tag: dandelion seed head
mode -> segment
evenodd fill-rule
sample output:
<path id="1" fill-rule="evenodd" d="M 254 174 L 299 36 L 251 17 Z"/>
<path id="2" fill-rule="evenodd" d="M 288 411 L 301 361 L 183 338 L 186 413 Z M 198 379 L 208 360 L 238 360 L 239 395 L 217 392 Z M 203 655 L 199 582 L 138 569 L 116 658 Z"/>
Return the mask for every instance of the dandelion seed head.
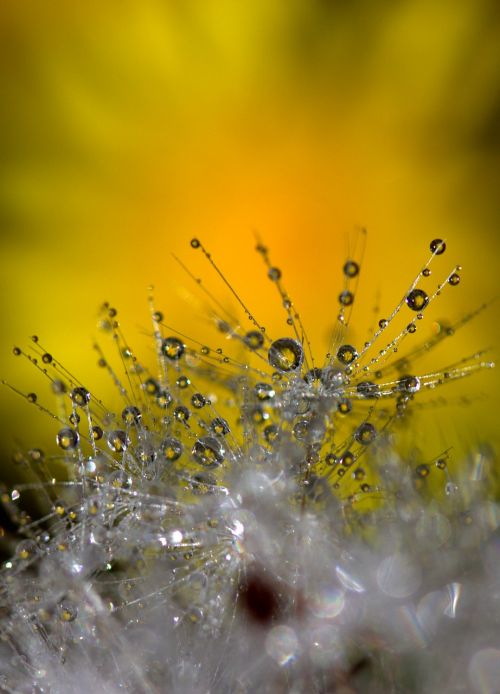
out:
<path id="1" fill-rule="evenodd" d="M 99 366 L 108 373 L 121 404 L 111 408 L 64 367 L 55 350 L 47 351 L 39 338 L 33 339 L 34 357 L 14 348 L 49 380 L 56 408 L 8 386 L 46 414 L 55 426 L 55 453 L 33 448 L 18 459 L 30 472 L 28 480 L 1 494 L 4 512 L 19 529 L 15 550 L 1 570 L 2 685 L 7 691 L 200 692 L 306 691 L 322 693 L 343 686 L 385 692 L 399 686 L 401 664 L 411 658 L 421 691 L 439 690 L 445 683 L 458 687 L 462 677 L 480 692 L 496 679 L 498 660 L 493 640 L 497 611 L 498 504 L 488 496 L 486 482 L 494 472 L 494 455 L 479 447 L 462 466 L 453 465 L 451 449 L 405 453 L 398 443 L 398 434 L 421 438 L 411 414 L 430 392 L 491 365 L 481 351 L 443 368 L 419 370 L 419 358 L 450 334 L 445 328 L 421 345 L 410 344 L 417 325 L 446 288 L 457 284 L 458 266 L 431 290 L 419 287 L 431 263 L 439 263 L 447 245 L 440 238 L 430 242 L 430 257 L 391 311 L 378 318 L 366 341 L 351 338 L 350 326 L 363 267 L 359 255 L 352 254 L 339 270 L 341 284 L 327 356 L 319 363 L 301 318 L 265 245 L 257 246 L 285 316 L 282 335 L 266 330 L 198 238 L 192 244 L 238 303 L 245 320 L 221 313 L 224 306 L 192 276 L 209 304 L 207 314 L 216 330 L 198 342 L 166 325 L 168 310 L 158 310 L 150 289 L 152 362 L 143 361 L 124 337 L 116 309 L 104 303 L 100 322 L 110 349 L 96 345 Z M 34 492 L 40 513 L 33 520 L 22 507 Z M 452 667 L 457 646 L 463 650 L 460 668 Z M 64 474 L 54 475 L 53 466 L 63 466 Z M 477 609 L 471 596 L 482 595 Z"/>

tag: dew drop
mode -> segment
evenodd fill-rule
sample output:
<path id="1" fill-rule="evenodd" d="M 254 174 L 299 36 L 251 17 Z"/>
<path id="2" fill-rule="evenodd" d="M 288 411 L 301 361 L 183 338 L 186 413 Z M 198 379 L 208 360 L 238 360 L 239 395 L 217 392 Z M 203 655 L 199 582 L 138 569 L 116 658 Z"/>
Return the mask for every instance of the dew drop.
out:
<path id="1" fill-rule="evenodd" d="M 407 332 L 411 334 L 413 334 L 416 332 L 417 328 L 415 324 L 414 323 L 410 323 L 407 327 Z"/>
<path id="2" fill-rule="evenodd" d="M 363 445 L 368 445 L 373 442 L 376 437 L 376 430 L 374 426 L 370 423 L 364 421 L 357 429 L 354 435 L 355 440 L 359 443 Z"/>
<path id="3" fill-rule="evenodd" d="M 59 431 L 56 437 L 56 441 L 60 448 L 64 450 L 72 450 L 76 448 L 78 444 L 79 440 L 79 435 L 73 428 L 65 427 Z"/>
<path id="4" fill-rule="evenodd" d="M 460 282 L 460 275 L 456 273 L 452 273 L 448 279 L 449 284 L 453 286 L 457 286 Z"/>
<path id="5" fill-rule="evenodd" d="M 15 346 L 12 351 L 15 356 L 20 356 L 22 353 L 21 349 L 19 347 Z"/>
<path id="6" fill-rule="evenodd" d="M 107 444 L 111 451 L 116 452 L 122 452 L 126 451 L 130 443 L 130 441 L 125 431 L 121 430 L 113 430 L 107 434 L 106 438 Z"/>
<path id="7" fill-rule="evenodd" d="M 337 358 L 341 363 L 346 365 L 350 364 L 357 358 L 358 354 L 355 348 L 351 345 L 346 344 L 338 348 L 337 354 Z"/>
<path id="8" fill-rule="evenodd" d="M 83 407 L 87 405 L 90 400 L 90 394 L 85 388 L 81 387 L 76 387 L 71 391 L 70 396 L 71 400 L 78 406 Z"/>
<path id="9" fill-rule="evenodd" d="M 163 313 L 159 311 L 155 311 L 152 315 L 152 317 L 155 322 L 159 322 L 163 321 L 164 317 Z"/>
<path id="10" fill-rule="evenodd" d="M 218 466 L 223 462 L 225 455 L 225 448 L 219 440 L 211 436 L 205 436 L 198 439 L 195 443 L 192 449 L 192 454 L 195 460 L 202 465 L 209 468 Z"/>
<path id="11" fill-rule="evenodd" d="M 418 477 L 423 478 L 427 478 L 430 473 L 430 469 L 428 465 L 426 464 L 421 464 L 416 467 L 415 472 Z"/>
<path id="12" fill-rule="evenodd" d="M 435 255 L 440 255 L 444 253 L 446 249 L 446 243 L 441 239 L 438 238 L 433 240 L 430 244 L 430 248 L 431 252 Z"/>
<path id="13" fill-rule="evenodd" d="M 337 408 L 338 412 L 339 412 L 344 415 L 349 413 L 352 409 L 352 405 L 351 401 L 347 398 L 343 398 L 338 401 Z"/>
<path id="14" fill-rule="evenodd" d="M 140 423 L 142 415 L 139 409 L 135 406 L 127 406 L 122 412 L 122 419 L 125 424 L 130 425 L 136 425 Z"/>
<path id="15" fill-rule="evenodd" d="M 251 350 L 255 350 L 259 349 L 263 346 L 264 342 L 264 338 L 262 334 L 258 331 L 249 331 L 244 338 L 244 342 Z"/>
<path id="16" fill-rule="evenodd" d="M 102 439 L 103 435 L 103 431 L 102 428 L 95 424 L 92 428 L 92 436 L 95 441 Z"/>
<path id="17" fill-rule="evenodd" d="M 181 340 L 175 337 L 168 337 L 162 340 L 161 349 L 164 356 L 173 361 L 179 360 L 185 351 L 185 347 Z"/>
<path id="18" fill-rule="evenodd" d="M 397 385 L 397 389 L 404 392 L 413 394 L 419 390 L 421 386 L 420 380 L 417 376 L 405 375 L 398 380 Z"/>
<path id="19" fill-rule="evenodd" d="M 168 437 L 161 442 L 160 449 L 162 454 L 169 462 L 173 462 L 179 459 L 182 454 L 183 450 L 182 444 L 180 440 L 174 437 Z"/>
<path id="20" fill-rule="evenodd" d="M 192 240 L 191 238 L 190 244 L 192 248 L 196 249 L 200 247 L 200 242 L 197 238 L 193 238 Z"/>
<path id="21" fill-rule="evenodd" d="M 37 402 L 37 397 L 36 393 L 30 392 L 32 393 L 28 393 L 26 397 L 29 402 L 34 404 L 35 403 Z"/>
<path id="22" fill-rule="evenodd" d="M 256 395 L 259 400 L 263 401 L 271 399 L 275 397 L 275 391 L 273 387 L 267 383 L 259 382 L 254 386 L 254 391 Z"/>
<path id="23" fill-rule="evenodd" d="M 210 425 L 211 430 L 218 436 L 223 436 L 227 435 L 230 431 L 229 425 L 226 420 L 220 417 L 215 417 L 212 421 Z"/>
<path id="24" fill-rule="evenodd" d="M 53 360 L 53 359 L 52 355 L 48 353 L 44 353 L 42 356 L 42 359 L 43 363 L 48 364 L 50 364 Z"/>
<path id="25" fill-rule="evenodd" d="M 359 265 L 355 261 L 349 260 L 343 265 L 343 272 L 346 277 L 353 278 L 358 275 L 359 271 Z"/>
<path id="26" fill-rule="evenodd" d="M 192 405 L 197 409 L 200 409 L 205 406 L 206 402 L 206 401 L 204 397 L 201 393 L 196 393 L 192 396 L 191 401 Z"/>
<path id="27" fill-rule="evenodd" d="M 304 356 L 303 348 L 299 342 L 290 338 L 281 338 L 272 343 L 268 353 L 268 360 L 270 365 L 279 371 L 284 372 L 294 371 L 300 368 L 303 362 Z"/>
<path id="28" fill-rule="evenodd" d="M 275 267 L 271 267 L 268 272 L 268 277 L 273 281 L 279 281 L 281 278 L 281 271 L 280 269 Z"/>
<path id="29" fill-rule="evenodd" d="M 409 308 L 414 311 L 421 311 L 427 306 L 429 302 L 429 298 L 427 294 L 423 290 L 419 289 L 414 289 L 406 296 L 406 302 Z"/>
<path id="30" fill-rule="evenodd" d="M 346 290 L 344 291 L 343 291 L 339 294 L 338 299 L 339 303 L 343 306 L 351 306 L 354 301 L 354 295 L 351 291 Z"/>
<path id="31" fill-rule="evenodd" d="M 187 422 L 190 416 L 190 412 L 189 409 L 184 406 L 179 406 L 174 409 L 173 415 L 176 420 L 180 422 Z"/>
<path id="32" fill-rule="evenodd" d="M 176 380 L 176 385 L 181 389 L 186 389 L 190 384 L 191 383 L 189 378 L 183 375 Z"/>

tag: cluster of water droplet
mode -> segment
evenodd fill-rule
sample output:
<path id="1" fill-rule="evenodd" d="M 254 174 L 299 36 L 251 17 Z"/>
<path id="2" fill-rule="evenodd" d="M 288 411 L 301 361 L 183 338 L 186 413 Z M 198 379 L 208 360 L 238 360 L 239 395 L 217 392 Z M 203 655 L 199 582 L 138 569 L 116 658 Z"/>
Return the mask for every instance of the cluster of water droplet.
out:
<path id="1" fill-rule="evenodd" d="M 425 311 L 446 286 L 459 284 L 458 265 L 432 293 L 421 288 L 435 258 L 445 252 L 445 241 L 434 239 L 430 257 L 393 310 L 363 345 L 353 346 L 346 337 L 361 267 L 355 256 L 343 265 L 344 282 L 330 347 L 321 367 L 316 366 L 301 320 L 264 245 L 257 246 L 286 311 L 287 336 L 272 338 L 232 289 L 252 326 L 247 332 L 228 315 L 215 321 L 228 349 L 201 344 L 167 328 L 151 297 L 152 336 L 158 357 L 153 369 L 140 362 L 121 332 L 116 309 L 104 304 L 101 327 L 112 336 L 125 370 L 122 377 L 97 345 L 100 367 L 108 371 L 123 402 L 118 412 L 111 411 L 33 337 L 34 357 L 16 346 L 14 354 L 27 357 L 49 380 L 57 403 L 55 411 L 42 405 L 34 392 L 24 397 L 56 421 L 57 455 L 34 448 L 16 460 L 30 470 L 33 479 L 1 494 L 4 509 L 20 530 L 14 553 L 3 565 L 0 580 L 0 689 L 10 692 L 201 692 L 460 691 L 466 680 L 475 691 L 493 692 L 500 675 L 500 651 L 493 641 L 500 618 L 498 543 L 500 508 L 486 493 L 494 459 L 489 448 L 479 448 L 456 474 L 450 471 L 450 451 L 418 461 L 403 459 L 394 440 L 398 429 L 404 430 L 416 396 L 490 365 L 478 354 L 444 370 L 418 374 L 413 370 L 419 357 L 476 315 L 470 314 L 398 357 L 395 353 L 412 338 Z M 33 492 L 44 513 L 34 521 L 21 503 Z M 201 243 L 194 238 L 190 246 L 202 251 L 216 272 L 222 274 Z M 63 462 L 65 474 L 55 478 L 54 465 Z"/>

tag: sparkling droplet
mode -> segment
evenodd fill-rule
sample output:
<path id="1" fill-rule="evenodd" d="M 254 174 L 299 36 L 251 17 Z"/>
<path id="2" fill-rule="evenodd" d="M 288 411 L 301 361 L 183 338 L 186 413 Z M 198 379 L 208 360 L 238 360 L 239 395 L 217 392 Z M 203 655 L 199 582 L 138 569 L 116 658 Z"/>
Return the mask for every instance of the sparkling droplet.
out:
<path id="1" fill-rule="evenodd" d="M 351 291 L 345 290 L 339 294 L 338 300 L 341 305 L 346 306 L 351 306 L 354 301 L 354 295 Z"/>
<path id="2" fill-rule="evenodd" d="M 173 415 L 176 420 L 180 422 L 187 422 L 190 416 L 190 413 L 189 409 L 184 406 L 179 406 L 174 409 Z"/>
<path id="3" fill-rule="evenodd" d="M 173 437 L 169 437 L 164 439 L 160 446 L 160 449 L 163 455 L 168 461 L 173 462 L 179 459 L 183 451 L 183 447 L 181 441 L 178 439 Z"/>
<path id="4" fill-rule="evenodd" d="M 388 325 L 388 320 L 386 319 L 380 319 L 378 324 L 380 329 L 385 329 Z"/>
<path id="5" fill-rule="evenodd" d="M 56 437 L 56 441 L 60 448 L 64 450 L 72 450 L 76 448 L 78 444 L 79 440 L 79 436 L 77 432 L 72 428 L 66 427 L 59 431 Z"/>
<path id="6" fill-rule="evenodd" d="M 102 439 L 103 433 L 103 432 L 102 428 L 95 424 L 92 428 L 92 435 L 94 440 L 98 440 Z"/>
<path id="7" fill-rule="evenodd" d="M 415 472 L 418 477 L 422 478 L 426 478 L 430 473 L 430 469 L 428 465 L 426 464 L 421 464 L 416 467 Z"/>
<path id="8" fill-rule="evenodd" d="M 454 274 L 451 274 L 448 280 L 449 284 L 453 286 L 457 286 L 460 282 L 460 275 L 456 273 L 452 273 Z"/>
<path id="9" fill-rule="evenodd" d="M 421 311 L 427 306 L 429 302 L 429 298 L 427 294 L 423 290 L 419 289 L 414 289 L 406 296 L 406 302 L 409 308 L 414 311 Z"/>
<path id="10" fill-rule="evenodd" d="M 264 343 L 264 338 L 262 334 L 258 331 L 249 331 L 244 338 L 244 344 L 252 350 L 256 350 L 262 347 Z"/>
<path id="11" fill-rule="evenodd" d="M 164 356 L 173 361 L 179 360 L 185 351 L 185 347 L 181 340 L 175 337 L 168 337 L 162 340 L 161 350 Z"/>
<path id="12" fill-rule="evenodd" d="M 430 276 L 431 274 L 431 269 L 427 267 L 422 270 L 422 275 L 426 277 Z"/>
<path id="13" fill-rule="evenodd" d="M 430 244 L 430 248 L 431 252 L 435 255 L 440 255 L 444 253 L 446 249 L 446 243 L 441 239 L 438 238 L 433 240 Z"/>
<path id="14" fill-rule="evenodd" d="M 343 265 L 343 272 L 346 277 L 352 278 L 358 275 L 359 271 L 359 265 L 355 261 L 349 260 Z"/>
<path id="15" fill-rule="evenodd" d="M 206 402 L 206 401 L 204 397 L 201 393 L 196 393 L 192 396 L 191 401 L 192 405 L 197 409 L 200 409 L 205 406 Z"/>
<path id="16" fill-rule="evenodd" d="M 412 334 L 416 332 L 417 328 L 415 324 L 414 323 L 410 323 L 409 325 L 408 323 L 407 329 L 408 333 Z"/>
<path id="17" fill-rule="evenodd" d="M 255 385 L 254 391 L 256 395 L 259 400 L 263 401 L 271 399 L 275 397 L 275 390 L 270 384 L 260 382 Z"/>
<path id="18" fill-rule="evenodd" d="M 122 430 L 113 430 L 107 434 L 106 438 L 107 444 L 111 451 L 116 452 L 122 452 L 126 451 L 130 443 L 130 441 L 127 436 L 126 432 Z"/>
<path id="19" fill-rule="evenodd" d="M 189 378 L 183 375 L 176 380 L 176 384 L 180 389 L 184 389 L 188 387 L 191 383 Z"/>
<path id="20" fill-rule="evenodd" d="M 356 390 L 358 394 L 367 399 L 373 399 L 379 397 L 380 393 L 380 390 L 378 385 L 370 381 L 362 381 L 356 385 Z"/>
<path id="21" fill-rule="evenodd" d="M 363 445 L 367 445 L 373 442 L 376 437 L 376 430 L 374 426 L 370 423 L 364 421 L 357 429 L 354 435 L 355 440 L 359 443 Z"/>
<path id="22" fill-rule="evenodd" d="M 225 449 L 220 440 L 210 436 L 205 436 L 198 439 L 195 443 L 192 450 L 192 455 L 196 461 L 206 467 L 215 467 L 219 465 L 223 462 L 225 455 Z"/>
<path id="23" fill-rule="evenodd" d="M 299 342 L 290 338 L 281 338 L 272 343 L 268 353 L 268 360 L 271 366 L 279 371 L 284 372 L 294 371 L 300 368 L 303 362 L 304 356 L 303 348 Z"/>
<path id="24" fill-rule="evenodd" d="M 81 387 L 76 387 L 71 391 L 70 396 L 71 400 L 78 406 L 83 407 L 87 405 L 90 400 L 90 393 L 85 388 Z"/>
<path id="25" fill-rule="evenodd" d="M 419 390 L 421 386 L 420 380 L 417 376 L 405 375 L 398 380 L 397 385 L 397 389 L 404 392 L 413 394 Z"/>
<path id="26" fill-rule="evenodd" d="M 337 354 L 337 358 L 341 363 L 346 365 L 350 364 L 357 358 L 358 354 L 355 348 L 351 345 L 346 344 L 338 348 Z"/>
<path id="27" fill-rule="evenodd" d="M 136 425 L 140 423 L 142 415 L 139 409 L 135 406 L 127 406 L 122 412 L 122 419 L 126 425 Z"/>
<path id="28" fill-rule="evenodd" d="M 349 413 L 352 409 L 352 404 L 350 400 L 346 398 L 343 398 L 338 401 L 337 408 L 340 413 L 345 415 Z"/>
<path id="29" fill-rule="evenodd" d="M 216 435 L 220 436 L 224 436 L 228 434 L 230 430 L 229 426 L 226 420 L 220 417 L 215 417 L 211 423 L 210 428 Z"/>
<path id="30" fill-rule="evenodd" d="M 156 398 L 156 402 L 158 406 L 162 409 L 166 409 L 170 405 L 172 401 L 172 396 L 168 391 L 164 390 L 160 390 Z"/>

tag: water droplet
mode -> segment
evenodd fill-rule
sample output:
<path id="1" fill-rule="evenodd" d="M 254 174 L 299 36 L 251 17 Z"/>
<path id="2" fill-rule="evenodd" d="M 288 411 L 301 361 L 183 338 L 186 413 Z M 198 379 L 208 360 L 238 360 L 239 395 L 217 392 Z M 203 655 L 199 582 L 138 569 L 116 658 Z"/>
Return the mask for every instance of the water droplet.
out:
<path id="1" fill-rule="evenodd" d="M 102 428 L 95 424 L 92 428 L 92 435 L 93 439 L 97 441 L 101 439 L 103 435 L 103 431 Z"/>
<path id="2" fill-rule="evenodd" d="M 198 439 L 195 443 L 192 450 L 192 454 L 195 460 L 206 467 L 214 467 L 219 465 L 223 462 L 225 455 L 225 449 L 220 440 L 210 436 L 205 436 Z"/>
<path id="3" fill-rule="evenodd" d="M 16 556 L 20 559 L 24 561 L 31 559 L 36 556 L 37 550 L 37 543 L 33 540 L 27 539 L 21 541 L 17 544 L 16 551 Z"/>
<path id="4" fill-rule="evenodd" d="M 271 366 L 279 371 L 284 372 L 294 371 L 300 368 L 303 362 L 304 356 L 303 348 L 299 342 L 290 338 L 281 338 L 272 343 L 268 353 L 268 360 Z"/>
<path id="5" fill-rule="evenodd" d="M 180 389 L 184 389 L 188 387 L 191 383 L 189 378 L 187 376 L 183 375 L 176 380 L 176 384 Z"/>
<path id="6" fill-rule="evenodd" d="M 446 469 L 447 465 L 447 463 L 445 459 L 441 458 L 437 460 L 435 464 L 438 469 L 442 470 Z"/>
<path id="7" fill-rule="evenodd" d="M 174 409 L 173 415 L 176 420 L 180 422 L 187 422 L 190 416 L 190 413 L 189 409 L 184 406 L 179 406 Z"/>
<path id="8" fill-rule="evenodd" d="M 249 331 L 244 338 L 244 344 L 252 350 L 256 350 L 262 347 L 264 343 L 264 338 L 262 334 L 258 331 Z"/>
<path id="9" fill-rule="evenodd" d="M 83 407 L 87 405 L 90 400 L 90 394 L 85 388 L 81 387 L 76 387 L 71 391 L 70 396 L 71 400 L 78 406 Z"/>
<path id="10" fill-rule="evenodd" d="M 210 427 L 211 429 L 216 435 L 223 436 L 227 435 L 230 431 L 229 425 L 226 420 L 220 417 L 217 417 L 212 420 Z"/>
<path id="11" fill-rule="evenodd" d="M 158 406 L 162 409 L 166 409 L 170 405 L 172 401 L 172 397 L 170 393 L 166 390 L 160 390 L 156 398 L 156 402 Z"/>
<path id="12" fill-rule="evenodd" d="M 37 400 L 37 396 L 36 393 L 30 392 L 32 393 L 28 393 L 26 397 L 29 402 L 34 404 Z"/>
<path id="13" fill-rule="evenodd" d="M 416 332 L 417 328 L 415 324 L 414 323 L 410 323 L 409 325 L 408 323 L 407 329 L 408 333 L 412 334 Z"/>
<path id="14" fill-rule="evenodd" d="M 122 452 L 126 451 L 130 443 L 130 441 L 125 431 L 121 430 L 113 430 L 107 434 L 106 438 L 107 444 L 111 451 L 116 452 Z"/>
<path id="15" fill-rule="evenodd" d="M 161 349 L 163 355 L 169 359 L 174 361 L 179 360 L 185 351 L 185 347 L 181 340 L 175 337 L 168 337 L 162 340 Z"/>
<path id="16" fill-rule="evenodd" d="M 152 317 L 155 322 L 159 322 L 163 321 L 164 317 L 163 313 L 159 311 L 155 311 L 154 313 L 153 311 Z"/>
<path id="17" fill-rule="evenodd" d="M 431 274 L 431 269 L 427 267 L 422 270 L 422 275 L 426 277 L 430 276 Z"/>
<path id="18" fill-rule="evenodd" d="M 344 291 L 343 291 L 339 294 L 338 299 L 339 303 L 344 306 L 351 306 L 354 300 L 354 295 L 351 291 L 346 290 Z"/>
<path id="19" fill-rule="evenodd" d="M 340 460 L 341 464 L 345 467 L 349 467 L 354 463 L 355 459 L 354 454 L 350 451 L 346 451 L 342 456 Z M 342 474 L 344 474 L 344 471 L 342 471 Z"/>
<path id="20" fill-rule="evenodd" d="M 424 478 L 428 477 L 430 473 L 430 469 L 428 465 L 426 464 L 421 464 L 416 467 L 415 472 L 418 478 Z"/>
<path id="21" fill-rule="evenodd" d="M 193 238 L 192 240 L 191 238 L 190 244 L 192 248 L 196 249 L 200 247 L 200 242 L 197 238 Z"/>
<path id="22" fill-rule="evenodd" d="M 183 447 L 181 442 L 179 439 L 172 437 L 168 437 L 161 442 L 160 449 L 163 455 L 168 461 L 173 462 L 179 459 L 183 451 Z"/>
<path id="23" fill-rule="evenodd" d="M 78 444 L 79 440 L 79 435 L 73 428 L 65 427 L 59 431 L 56 437 L 56 441 L 60 448 L 64 450 L 72 450 L 76 448 Z"/>
<path id="24" fill-rule="evenodd" d="M 456 273 L 452 273 L 454 274 L 451 274 L 448 280 L 449 284 L 453 286 L 457 286 L 460 282 L 460 275 Z"/>
<path id="25" fill-rule="evenodd" d="M 423 290 L 419 289 L 414 289 L 406 296 L 406 302 L 409 308 L 414 311 L 421 311 L 427 306 L 429 302 L 429 298 L 427 294 Z"/>
<path id="26" fill-rule="evenodd" d="M 205 406 L 206 402 L 206 401 L 204 397 L 201 393 L 196 393 L 192 396 L 191 401 L 192 405 L 197 409 L 200 409 Z"/>
<path id="27" fill-rule="evenodd" d="M 347 398 L 343 398 L 338 401 L 337 408 L 337 410 L 342 414 L 348 414 L 352 409 L 352 405 L 351 401 Z"/>
<path id="28" fill-rule="evenodd" d="M 355 261 L 349 260 L 344 264 L 343 268 L 343 272 L 346 277 L 352 278 L 356 276 L 359 272 L 359 266 Z"/>
<path id="29" fill-rule="evenodd" d="M 53 360 L 53 359 L 52 355 L 48 353 L 44 353 L 42 356 L 42 359 L 43 363 L 48 364 L 50 364 Z"/>
<path id="30" fill-rule="evenodd" d="M 376 437 L 376 429 L 371 423 L 365 422 L 359 426 L 355 432 L 354 437 L 357 442 L 363 445 L 367 445 L 373 442 Z"/>
<path id="31" fill-rule="evenodd" d="M 351 345 L 346 344 L 338 348 L 337 354 L 337 358 L 341 363 L 346 365 L 350 364 L 357 358 L 358 354 L 355 348 Z"/>
<path id="32" fill-rule="evenodd" d="M 366 474 L 365 471 L 361 468 L 357 468 L 353 473 L 353 479 L 357 480 L 358 481 L 363 480 Z"/>
<path id="33" fill-rule="evenodd" d="M 17 347 L 14 347 L 12 351 L 15 356 L 19 356 L 23 353 L 22 352 L 20 348 L 16 346 Z"/>
<path id="34" fill-rule="evenodd" d="M 278 438 L 279 434 L 279 426 L 272 424 L 265 427 L 263 431 L 264 436 L 266 440 L 270 443 L 274 442 Z"/>
<path id="35" fill-rule="evenodd" d="M 398 380 L 397 385 L 397 390 L 412 394 L 418 392 L 421 386 L 420 380 L 417 376 L 405 375 Z"/>
<path id="36" fill-rule="evenodd" d="M 370 381 L 362 381 L 356 385 L 356 390 L 358 394 L 367 399 L 373 399 L 379 397 L 380 393 L 380 390 L 378 385 Z"/>
<path id="37" fill-rule="evenodd" d="M 275 391 L 273 387 L 269 384 L 260 382 L 255 385 L 254 391 L 256 395 L 259 400 L 263 401 L 271 399 L 275 397 Z"/>
<path id="38" fill-rule="evenodd" d="M 446 243 L 441 239 L 438 238 L 433 240 L 430 244 L 430 248 L 431 252 L 435 255 L 440 255 L 444 253 L 446 249 Z"/>
<path id="39" fill-rule="evenodd" d="M 276 281 L 280 280 L 281 276 L 281 271 L 280 269 L 275 267 L 271 267 L 268 272 L 268 276 L 272 281 Z"/>
<path id="40" fill-rule="evenodd" d="M 143 384 L 143 388 L 148 395 L 158 395 L 160 388 L 159 384 L 156 380 L 152 378 L 148 378 Z"/>
<path id="41" fill-rule="evenodd" d="M 78 424 L 80 421 L 80 416 L 75 412 L 73 412 L 69 417 L 69 422 L 74 426 L 78 425 Z"/>
<path id="42" fill-rule="evenodd" d="M 37 463 L 41 463 L 43 462 L 45 457 L 44 453 L 41 449 L 37 448 L 32 449 L 28 451 L 28 456 L 31 461 L 32 462 Z"/>
<path id="43" fill-rule="evenodd" d="M 135 406 L 127 406 L 122 412 L 122 419 L 126 425 L 136 425 L 140 423 L 142 415 L 139 409 Z"/>
<path id="44" fill-rule="evenodd" d="M 385 329 L 388 325 L 388 320 L 386 319 L 380 319 L 378 324 L 380 329 Z"/>
<path id="45" fill-rule="evenodd" d="M 77 607 L 72 603 L 65 601 L 59 607 L 59 616 L 62 621 L 67 623 L 72 622 L 77 618 L 78 612 Z"/>

